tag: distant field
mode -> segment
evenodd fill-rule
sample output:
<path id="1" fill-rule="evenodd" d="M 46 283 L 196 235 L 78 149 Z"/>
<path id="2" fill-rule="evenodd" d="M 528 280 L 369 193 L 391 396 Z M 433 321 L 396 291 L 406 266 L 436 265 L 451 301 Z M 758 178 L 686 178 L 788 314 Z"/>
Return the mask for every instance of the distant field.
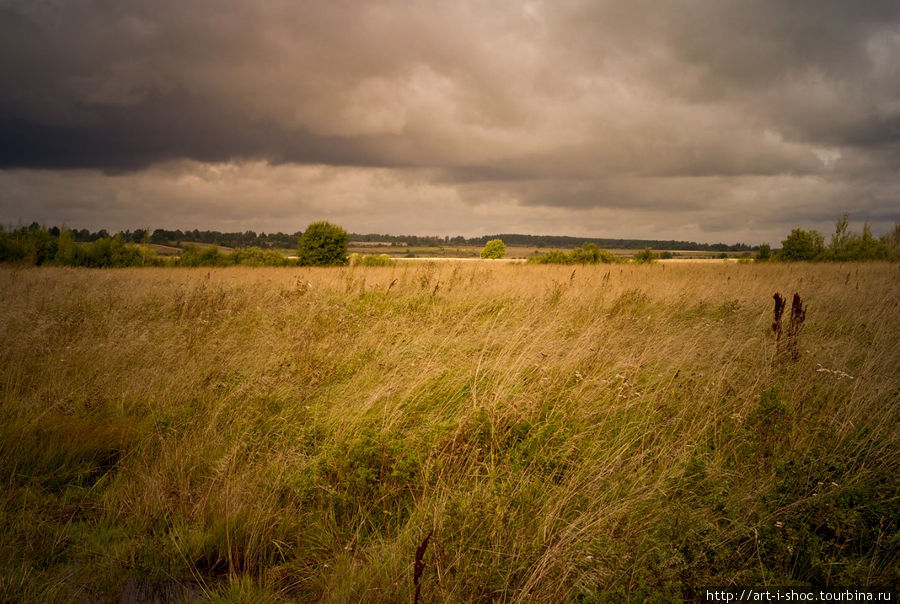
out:
<path id="1" fill-rule="evenodd" d="M 211 247 L 216 247 L 222 253 L 229 253 L 233 251 L 233 248 L 214 244 L 199 243 L 191 242 L 186 242 L 179 245 L 175 242 L 170 242 L 170 245 L 152 244 L 148 246 L 161 256 L 168 256 L 179 255 L 183 252 L 185 247 L 191 245 L 196 247 L 201 250 Z"/>
<path id="2" fill-rule="evenodd" d="M 386 254 L 395 258 L 411 257 L 426 258 L 479 258 L 482 246 L 397 246 L 375 242 L 350 242 L 347 253 L 372 254 Z M 186 245 L 193 245 L 201 249 L 212 247 L 213 244 L 173 242 L 168 245 L 152 244 L 148 245 L 160 256 L 179 256 Z M 522 246 L 507 246 L 506 259 L 523 259 L 547 252 L 554 248 L 542 248 Z M 684 250 L 670 251 L 676 259 L 719 259 L 722 252 L 711 252 Z M 620 257 L 629 258 L 641 250 L 629 249 L 610 249 L 609 251 Z M 296 257 L 297 248 L 272 248 L 287 257 Z M 216 246 L 223 253 L 230 253 L 234 248 L 223 246 Z M 730 252 L 726 256 L 736 258 L 741 254 Z"/>
<path id="3" fill-rule="evenodd" d="M 350 244 L 349 253 L 374 254 L 387 254 L 393 257 L 435 257 L 458 258 L 478 258 L 483 247 L 478 246 L 376 246 L 372 244 L 360 245 Z M 526 259 L 532 256 L 545 253 L 555 248 L 541 248 L 521 246 L 507 246 L 506 258 L 517 258 Z M 719 258 L 722 253 L 684 250 L 670 251 L 675 257 L 684 259 Z M 641 250 L 634 249 L 610 249 L 609 251 L 624 258 L 629 258 Z M 728 252 L 728 257 L 737 257 L 741 254 Z"/>
<path id="4" fill-rule="evenodd" d="M 155 244 L 149 244 L 146 246 L 154 251 L 157 255 L 162 256 L 175 256 L 180 255 L 183 250 L 179 247 L 169 245 Z"/>
<path id="5" fill-rule="evenodd" d="M 741 264 L 731 262 L 556 266 L 482 262 L 416 262 L 381 268 L 155 268 L 110 270 L 0 267 L 0 601 L 248 601 L 412 602 L 416 553 L 427 538 L 420 581 L 422 602 L 599 602 L 692 600 L 709 585 L 900 585 L 900 281 L 897 264 Z M 807 313 L 798 334 L 791 335 L 788 309 L 778 345 L 771 329 L 774 292 L 801 294 Z"/>

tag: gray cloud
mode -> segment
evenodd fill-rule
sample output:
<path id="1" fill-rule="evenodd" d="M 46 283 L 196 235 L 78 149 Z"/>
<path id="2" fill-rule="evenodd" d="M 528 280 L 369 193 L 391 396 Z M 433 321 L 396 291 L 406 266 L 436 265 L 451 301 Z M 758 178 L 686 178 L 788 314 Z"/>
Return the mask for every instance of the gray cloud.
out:
<path id="1" fill-rule="evenodd" d="M 19 192 L 29 187 L 77 206 L 86 203 L 100 215 L 112 212 L 106 193 L 94 204 L 46 188 L 67 180 L 54 171 L 78 170 L 78 186 L 109 192 L 109 186 L 134 187 L 152 176 L 165 191 L 174 180 L 170 167 L 248 165 L 259 194 L 281 198 L 256 175 L 266 165 L 273 175 L 286 173 L 279 166 L 329 166 L 327 176 L 344 187 L 356 182 L 357 212 L 375 211 L 384 191 L 419 191 L 415 211 L 391 218 L 408 231 L 426 230 L 429 220 L 447 224 L 441 204 L 451 197 L 477 222 L 476 208 L 512 208 L 532 219 L 507 218 L 533 232 L 543 232 L 548 219 L 539 208 L 568 209 L 578 215 L 606 210 L 669 216 L 659 225 L 687 224 L 695 233 L 720 232 L 730 206 L 734 234 L 747 233 L 742 225 L 759 224 L 758 238 L 775 229 L 756 213 L 781 216 L 782 223 L 848 210 L 886 222 L 896 214 L 900 149 L 900 6 L 894 1 L 672 1 L 396 2 L 193 1 L 0 0 L 0 167 Z M 5 221 L 27 214 L 22 198 L 0 192 Z M 222 205 L 239 220 L 241 195 L 219 190 Z M 340 186 L 319 188 L 333 208 L 345 208 Z M 359 173 L 388 175 L 392 183 L 357 177 Z M 114 211 L 146 222 L 134 207 Z M 204 213 L 184 215 L 203 223 Z"/>

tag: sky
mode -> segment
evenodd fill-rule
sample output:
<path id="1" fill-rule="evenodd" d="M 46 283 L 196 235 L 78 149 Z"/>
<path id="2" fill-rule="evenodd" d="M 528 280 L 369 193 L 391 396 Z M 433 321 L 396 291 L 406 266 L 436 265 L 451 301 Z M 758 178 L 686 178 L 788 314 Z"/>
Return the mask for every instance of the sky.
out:
<path id="1" fill-rule="evenodd" d="M 895 0 L 669 0 L 428 1 L 380 2 L 321 0 L 0 0 L 0 224 L 39 223 L 95 229 L 166 228 L 296 232 L 315 220 L 335 221 L 351 232 L 463 236 L 515 233 L 777 244 L 794 227 L 832 232 L 835 219 L 847 211 L 856 230 L 867 220 L 878 235 L 900 220 L 900 3 Z"/>

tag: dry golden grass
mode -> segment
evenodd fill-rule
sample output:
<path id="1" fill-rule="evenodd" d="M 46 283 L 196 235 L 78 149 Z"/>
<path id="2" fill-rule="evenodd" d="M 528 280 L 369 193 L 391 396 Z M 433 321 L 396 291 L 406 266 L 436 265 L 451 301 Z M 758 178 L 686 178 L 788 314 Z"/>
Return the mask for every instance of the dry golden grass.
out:
<path id="1" fill-rule="evenodd" d="M 422 601 L 605 601 L 691 598 L 701 586 L 715 584 L 898 584 L 898 394 L 900 390 L 900 272 L 897 265 L 698 264 L 540 266 L 481 262 L 401 264 L 386 268 L 68 269 L 0 269 L 0 466 L 3 472 L 0 600 L 148 599 L 412 601 L 415 550 L 432 530 L 421 581 Z M 770 328 L 775 293 L 800 293 L 808 309 L 796 362 L 777 354 Z"/>

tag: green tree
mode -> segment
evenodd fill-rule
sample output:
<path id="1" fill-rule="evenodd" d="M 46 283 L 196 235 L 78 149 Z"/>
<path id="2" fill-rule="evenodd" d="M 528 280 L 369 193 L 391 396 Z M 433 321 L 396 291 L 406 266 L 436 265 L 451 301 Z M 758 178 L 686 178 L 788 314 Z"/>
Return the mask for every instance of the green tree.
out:
<path id="1" fill-rule="evenodd" d="M 487 242 L 484 248 L 481 252 L 481 257 L 487 259 L 499 259 L 503 258 L 506 252 L 506 247 L 502 240 L 498 239 L 494 239 Z"/>
<path id="2" fill-rule="evenodd" d="M 849 230 L 848 214 L 844 213 L 836 222 L 835 227 L 835 232 L 831 237 L 829 253 L 830 260 L 848 260 L 849 245 L 854 236 Z"/>
<path id="3" fill-rule="evenodd" d="M 768 261 L 772 255 L 771 248 L 769 244 L 761 244 L 755 258 L 756 261 Z"/>
<path id="4" fill-rule="evenodd" d="M 886 244 L 873 236 L 871 229 L 868 223 L 865 222 L 862 235 L 853 234 L 847 245 L 847 259 L 857 261 L 888 259 L 889 254 L 888 248 Z"/>
<path id="5" fill-rule="evenodd" d="M 339 226 L 325 221 L 311 223 L 300 237 L 298 255 L 300 265 L 321 265 L 325 266 L 346 264 L 349 237 L 347 232 Z"/>
<path id="6" fill-rule="evenodd" d="M 59 235 L 58 240 L 57 254 L 55 259 L 57 263 L 62 265 L 71 266 L 75 264 L 76 252 L 76 246 L 72 231 L 64 226 Z"/>
<path id="7" fill-rule="evenodd" d="M 821 234 L 814 230 L 810 231 L 806 231 L 802 229 L 796 228 L 790 234 L 782 243 L 782 248 L 779 254 L 780 259 L 786 261 L 808 261 L 820 259 L 824 252 L 824 239 Z"/>

